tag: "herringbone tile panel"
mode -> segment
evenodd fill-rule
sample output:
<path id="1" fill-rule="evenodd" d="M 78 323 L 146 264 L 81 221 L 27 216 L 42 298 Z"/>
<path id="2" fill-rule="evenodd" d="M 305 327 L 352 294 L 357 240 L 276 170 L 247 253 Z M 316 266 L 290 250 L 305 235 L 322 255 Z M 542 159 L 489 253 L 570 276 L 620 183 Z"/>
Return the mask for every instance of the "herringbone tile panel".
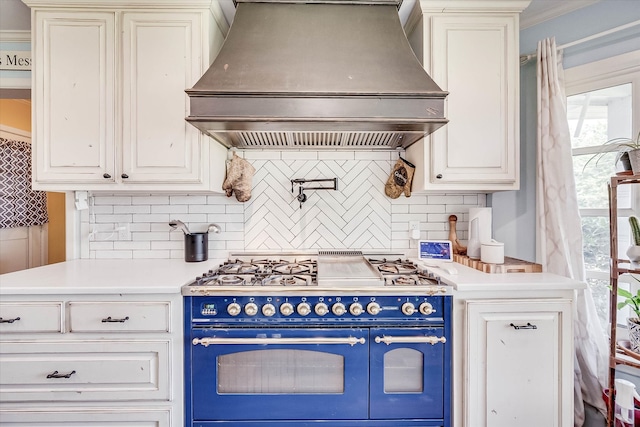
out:
<path id="1" fill-rule="evenodd" d="M 392 162 L 365 160 L 333 160 L 329 161 L 287 160 L 266 161 L 257 160 L 252 163 L 257 170 L 253 180 L 253 198 L 245 205 L 245 248 L 249 250 L 324 249 L 391 249 L 391 200 L 384 195 L 384 187 Z M 297 200 L 298 188 L 291 192 L 291 179 L 300 178 L 312 179 L 338 177 L 338 190 L 306 190 L 308 200 L 300 206 Z"/>

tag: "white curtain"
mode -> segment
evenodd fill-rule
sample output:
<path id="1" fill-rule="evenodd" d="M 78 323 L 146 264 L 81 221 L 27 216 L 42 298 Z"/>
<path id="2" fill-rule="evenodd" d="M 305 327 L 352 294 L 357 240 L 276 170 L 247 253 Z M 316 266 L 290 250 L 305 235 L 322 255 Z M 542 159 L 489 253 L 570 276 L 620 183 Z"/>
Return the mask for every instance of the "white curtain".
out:
<path id="1" fill-rule="evenodd" d="M 566 98 L 564 90 L 564 71 L 562 67 L 562 57 L 553 38 L 542 40 L 538 44 L 537 81 L 538 132 L 537 137 L 537 236 L 538 259 L 543 263 L 546 271 L 582 281 L 586 280 L 582 249 L 582 232 L 573 172 L 570 134 L 566 114 Z M 606 410 L 602 397 L 602 390 L 605 386 L 608 373 L 608 347 L 605 336 L 599 324 L 591 292 L 588 288 L 577 292 L 574 316 L 575 366 L 574 370 L 575 426 L 582 426 L 584 422 L 584 401 L 605 412 Z"/>

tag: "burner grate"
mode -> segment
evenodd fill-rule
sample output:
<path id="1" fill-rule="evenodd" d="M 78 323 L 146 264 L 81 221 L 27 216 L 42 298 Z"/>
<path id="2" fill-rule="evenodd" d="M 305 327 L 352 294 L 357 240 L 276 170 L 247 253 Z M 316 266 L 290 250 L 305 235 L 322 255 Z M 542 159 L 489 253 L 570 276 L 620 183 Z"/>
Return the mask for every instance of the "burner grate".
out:
<path id="1" fill-rule="evenodd" d="M 262 279 L 262 286 L 312 286 L 312 280 L 311 276 L 299 275 L 273 275 Z"/>
<path id="2" fill-rule="evenodd" d="M 302 255 L 255 257 L 239 254 L 226 261 L 216 269 L 210 270 L 201 277 L 197 277 L 191 286 L 214 286 L 218 287 L 253 286 L 262 286 L 305 287 L 318 285 L 318 263 L 317 259 Z M 387 286 L 432 286 L 440 283 L 437 278 L 427 276 L 420 271 L 416 264 L 406 258 L 382 257 L 376 258 L 367 258 L 368 264 L 380 274 L 377 284 Z M 318 255 L 340 255 L 340 260 L 347 259 L 351 256 L 358 256 L 362 257 L 362 253 L 357 251 L 341 251 L 322 251 Z M 354 277 L 354 285 L 366 284 Z M 349 283 L 344 283 L 345 287 L 352 286 L 349 278 Z M 324 258 L 320 257 L 320 263 Z"/>

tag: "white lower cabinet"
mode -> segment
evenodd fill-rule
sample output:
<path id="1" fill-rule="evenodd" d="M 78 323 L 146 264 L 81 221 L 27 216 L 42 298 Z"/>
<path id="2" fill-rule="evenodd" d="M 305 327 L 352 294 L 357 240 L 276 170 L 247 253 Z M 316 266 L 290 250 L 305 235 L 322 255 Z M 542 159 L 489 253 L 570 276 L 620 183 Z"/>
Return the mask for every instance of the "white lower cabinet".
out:
<path id="1" fill-rule="evenodd" d="M 44 426 L 177 427 L 183 424 L 182 379 L 182 324 L 180 295 L 139 295 L 114 294 L 110 295 L 95 295 L 3 296 L 0 311 L 0 426 Z"/>
<path id="2" fill-rule="evenodd" d="M 465 335 L 464 376 L 466 383 L 464 398 L 464 425 L 470 427 L 561 427 L 573 425 L 573 361 L 572 302 L 568 299 L 519 299 L 491 300 L 474 299 L 465 301 Z"/>

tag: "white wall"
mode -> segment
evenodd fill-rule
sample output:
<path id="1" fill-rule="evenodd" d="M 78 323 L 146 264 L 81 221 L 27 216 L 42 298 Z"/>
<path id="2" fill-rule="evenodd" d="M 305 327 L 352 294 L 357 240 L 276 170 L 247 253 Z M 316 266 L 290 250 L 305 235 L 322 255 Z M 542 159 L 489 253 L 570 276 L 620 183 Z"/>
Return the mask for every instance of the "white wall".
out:
<path id="1" fill-rule="evenodd" d="M 178 218 L 187 224 L 193 232 L 204 231 L 209 223 L 218 223 L 224 232 L 210 235 L 209 259 L 224 259 L 232 251 L 256 250 L 327 249 L 374 249 L 412 254 L 414 250 L 409 237 L 409 221 L 419 221 L 422 238 L 447 239 L 449 231 L 448 216 L 454 214 L 458 216 L 458 238 L 466 240 L 469 207 L 486 206 L 486 196 L 482 194 L 417 194 L 392 200 L 384 194 L 384 185 L 398 156 L 396 152 L 308 151 L 248 151 L 243 154 L 256 168 L 251 201 L 242 203 L 222 195 L 135 195 L 91 194 L 89 211 L 82 211 L 84 258 L 183 258 L 183 234 L 177 231 L 170 232 L 169 221 Z M 291 178 L 331 178 L 338 177 L 338 190 L 305 191 L 309 198 L 301 208 L 291 191 Z M 131 236 L 121 240 L 112 230 L 121 223 L 130 224 Z M 88 233 L 92 230 L 97 232 L 89 239 Z"/>
<path id="2" fill-rule="evenodd" d="M 30 31 L 30 8 L 24 4 L 21 0 L 0 0 L 0 30 L 25 31 Z"/>

